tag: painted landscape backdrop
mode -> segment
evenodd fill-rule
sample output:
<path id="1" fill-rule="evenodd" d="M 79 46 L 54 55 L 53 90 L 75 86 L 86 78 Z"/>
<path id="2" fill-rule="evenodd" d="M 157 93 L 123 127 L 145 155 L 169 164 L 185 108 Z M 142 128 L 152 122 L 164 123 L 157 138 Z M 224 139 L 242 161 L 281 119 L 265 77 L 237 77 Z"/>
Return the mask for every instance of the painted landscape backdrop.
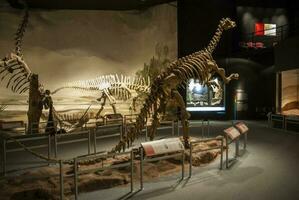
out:
<path id="1" fill-rule="evenodd" d="M 157 6 L 142 10 L 122 11 L 58 10 L 30 10 L 29 24 L 24 37 L 23 48 L 24 59 L 34 73 L 39 74 L 39 79 L 44 85 L 46 89 L 54 90 L 67 82 L 90 79 L 103 75 L 114 74 L 120 74 L 132 76 L 138 75 L 146 77 L 149 75 L 153 77 L 157 75 L 162 68 L 177 57 L 177 13 L 176 8 L 167 4 Z M 62 113 L 71 113 L 82 112 L 91 105 L 91 110 L 96 112 L 101 106 L 96 100 L 101 95 L 96 92 L 80 92 L 67 89 L 52 96 L 56 110 Z M 21 10 L 11 8 L 4 4 L 0 6 L 0 54 L 1 58 L 14 50 L 14 34 L 22 17 Z M 4 81 L 0 85 L 0 108 L 0 120 L 13 120 L 17 119 L 26 120 L 28 94 L 22 95 L 15 94 L 8 90 Z M 117 111 L 124 114 L 129 113 L 130 102 L 117 101 Z M 110 106 L 106 105 L 102 114 L 112 113 Z"/>
<path id="2" fill-rule="evenodd" d="M 296 70 L 291 70 L 282 72 L 282 113 L 288 115 L 299 115 L 299 69 L 294 69 Z"/>

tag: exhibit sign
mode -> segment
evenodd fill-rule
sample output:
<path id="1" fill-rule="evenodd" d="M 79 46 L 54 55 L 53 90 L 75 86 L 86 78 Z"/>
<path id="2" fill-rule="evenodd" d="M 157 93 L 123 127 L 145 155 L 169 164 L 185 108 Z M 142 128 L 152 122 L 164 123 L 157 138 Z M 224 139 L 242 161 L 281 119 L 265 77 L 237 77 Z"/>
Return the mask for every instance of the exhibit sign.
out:
<path id="1" fill-rule="evenodd" d="M 224 130 L 224 132 L 228 135 L 231 140 L 233 140 L 239 137 L 240 136 L 240 132 L 234 127 L 230 127 Z"/>
<path id="2" fill-rule="evenodd" d="M 187 110 L 190 111 L 225 111 L 225 88 L 224 83 L 220 77 L 216 76 L 215 75 L 210 82 L 209 86 L 207 85 L 203 85 L 199 79 L 190 79 L 187 86 L 186 94 L 186 98 Z"/>
<path id="3" fill-rule="evenodd" d="M 167 153 L 176 152 L 184 150 L 184 146 L 182 142 L 179 138 L 166 138 L 168 139 L 164 139 L 153 141 L 141 143 L 141 145 L 143 148 L 146 156 L 150 156 L 159 155 Z"/>
<path id="4" fill-rule="evenodd" d="M 239 131 L 241 134 L 247 133 L 246 132 L 250 129 L 242 122 L 237 122 L 239 123 L 235 124 L 235 126 Z"/>
<path id="5" fill-rule="evenodd" d="M 259 22 L 255 24 L 255 35 L 258 36 L 276 36 L 276 24 L 267 24 Z"/>

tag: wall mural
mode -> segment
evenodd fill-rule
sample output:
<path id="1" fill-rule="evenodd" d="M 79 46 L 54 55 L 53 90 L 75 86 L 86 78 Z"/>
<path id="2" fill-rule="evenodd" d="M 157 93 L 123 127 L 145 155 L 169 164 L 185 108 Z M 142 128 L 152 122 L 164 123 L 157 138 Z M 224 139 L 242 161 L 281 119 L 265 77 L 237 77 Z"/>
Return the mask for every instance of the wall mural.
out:
<path id="1" fill-rule="evenodd" d="M 299 115 L 299 69 L 294 70 L 283 71 L 282 74 L 282 97 L 281 101 L 282 101 L 281 105 L 282 107 L 281 109 L 283 114 L 288 115 Z"/>
<path id="2" fill-rule="evenodd" d="M 98 11 L 64 10 L 29 10 L 29 22 L 23 39 L 22 52 L 27 64 L 33 72 L 39 74 L 39 79 L 46 87 L 52 91 L 52 97 L 56 111 L 66 118 L 80 116 L 89 108 L 90 117 L 116 112 L 126 114 L 138 111 L 139 100 L 134 97 L 143 95 L 139 85 L 145 88 L 150 84 L 150 80 L 157 76 L 164 67 L 177 57 L 177 22 L 176 8 L 167 4 L 162 4 L 145 10 L 123 11 Z M 0 120 L 27 120 L 26 113 L 28 109 L 28 92 L 21 95 L 15 94 L 5 87 L 6 83 L 4 79 L 0 84 Z M 22 11 L 6 7 L 1 9 L 0 16 L 0 55 L 5 56 L 14 48 L 14 35 L 22 18 Z M 93 84 L 101 82 L 102 90 L 93 88 Z M 112 89 L 103 90 L 109 83 Z M 132 102 L 136 103 L 137 108 L 133 108 Z M 105 107 L 102 102 L 107 100 Z M 47 112 L 42 114 L 46 118 Z M 120 82 L 124 84 L 115 84 Z"/>

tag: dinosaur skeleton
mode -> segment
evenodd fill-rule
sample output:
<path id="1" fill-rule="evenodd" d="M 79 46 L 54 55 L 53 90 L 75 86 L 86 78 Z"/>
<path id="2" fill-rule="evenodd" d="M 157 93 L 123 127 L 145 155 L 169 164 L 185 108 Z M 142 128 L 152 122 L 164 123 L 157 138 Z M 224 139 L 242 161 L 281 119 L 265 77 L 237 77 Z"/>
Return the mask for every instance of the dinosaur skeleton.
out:
<path id="1" fill-rule="evenodd" d="M 20 94 L 25 92 L 30 89 L 29 88 L 29 84 L 32 73 L 30 69 L 23 59 L 22 48 L 22 44 L 23 38 L 26 28 L 28 24 L 29 13 L 26 5 L 25 3 L 24 8 L 25 11 L 23 17 L 15 34 L 15 48 L 14 52 L 11 53 L 2 59 L 0 61 L 0 73 L 1 81 L 3 81 L 7 78 L 8 78 L 6 86 L 6 89 L 10 87 L 13 92 L 20 93 Z"/>
<path id="2" fill-rule="evenodd" d="M 218 67 L 212 56 L 212 53 L 216 47 L 223 31 L 235 27 L 235 22 L 234 22 L 228 18 L 221 19 L 215 34 L 206 49 L 199 51 L 178 59 L 170 64 L 167 69 L 154 79 L 151 85 L 150 92 L 143 105 L 139 114 L 136 119 L 136 123 L 128 130 L 126 135 L 124 135 L 117 145 L 110 152 L 118 152 L 125 149 L 126 147 L 131 145 L 135 139 L 139 136 L 147 123 L 149 117 L 152 116 L 152 122 L 149 136 L 152 141 L 154 137 L 159 123 L 158 114 L 165 112 L 166 103 L 171 99 L 176 100 L 177 104 L 180 109 L 180 116 L 183 129 L 183 137 L 186 148 L 189 146 L 189 124 L 188 119 L 190 115 L 186 110 L 185 103 L 177 88 L 187 83 L 190 78 L 198 78 L 203 85 L 208 85 L 213 75 L 218 74 L 223 79 L 224 83 L 228 83 L 233 79 L 238 79 L 239 74 L 232 74 L 228 77 L 225 76 L 225 70 Z"/>
<path id="3" fill-rule="evenodd" d="M 38 77 L 30 69 L 26 63 L 23 57 L 22 50 L 22 43 L 25 31 L 28 24 L 29 14 L 27 5 L 24 2 L 24 14 L 20 24 L 15 35 L 15 47 L 14 51 L 10 53 L 2 59 L 0 61 L 0 82 L 7 80 L 6 88 L 10 88 L 12 92 L 21 94 L 27 91 L 32 89 L 30 85 L 31 81 L 34 79 L 33 76 Z M 28 115 L 29 127 L 31 127 L 30 123 L 38 122 L 41 114 L 42 107 L 48 107 L 42 99 L 45 95 L 45 91 L 43 85 L 38 81 L 37 95 L 36 99 L 33 99 L 31 103 L 29 96 L 29 110 L 27 114 Z M 31 121 L 32 115 L 37 116 L 37 120 Z M 58 117 L 58 114 L 53 107 L 53 114 Z M 38 108 L 38 112 L 36 109 L 30 111 L 30 107 Z M 27 130 L 30 132 L 32 130 Z"/>
<path id="4" fill-rule="evenodd" d="M 97 100 L 101 102 L 101 107 L 97 113 L 95 118 L 99 118 L 101 112 L 104 108 L 107 98 L 113 110 L 114 114 L 116 113 L 115 103 L 116 105 L 116 99 L 125 101 L 133 97 L 133 101 L 131 106 L 135 111 L 135 105 L 136 101 L 140 94 L 145 94 L 149 93 L 150 86 L 149 77 L 146 81 L 143 77 L 133 77 L 121 75 L 114 74 L 112 75 L 108 75 L 100 76 L 94 79 L 87 80 L 83 80 L 71 82 L 66 83 L 65 85 L 53 91 L 52 94 L 59 92 L 61 90 L 69 88 L 79 90 L 83 92 L 88 91 L 95 91 L 100 93 L 102 95 Z M 134 90 L 138 94 L 134 96 L 133 95 Z"/>

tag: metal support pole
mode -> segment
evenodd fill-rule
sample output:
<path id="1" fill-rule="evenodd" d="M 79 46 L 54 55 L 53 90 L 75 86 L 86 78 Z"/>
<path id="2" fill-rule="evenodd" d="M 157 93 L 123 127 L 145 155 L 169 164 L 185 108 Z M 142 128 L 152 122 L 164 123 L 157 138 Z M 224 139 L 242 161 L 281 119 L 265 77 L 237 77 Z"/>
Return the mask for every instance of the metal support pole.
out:
<path id="1" fill-rule="evenodd" d="M 59 161 L 60 171 L 60 199 L 63 200 L 64 198 L 64 185 L 63 170 L 63 164 L 62 160 Z"/>
<path id="2" fill-rule="evenodd" d="M 207 122 L 208 128 L 207 126 L 208 132 L 208 139 L 210 136 L 210 122 L 208 118 Z"/>
<path id="3" fill-rule="evenodd" d="M 173 138 L 175 134 L 175 123 L 173 119 L 172 121 L 172 134 Z"/>
<path id="4" fill-rule="evenodd" d="M 24 132 L 25 130 L 24 134 L 28 133 L 27 132 L 27 125 L 28 124 L 24 123 Z"/>
<path id="5" fill-rule="evenodd" d="M 202 134 L 202 138 L 204 138 L 204 120 L 202 120 L 201 130 Z"/>
<path id="6" fill-rule="evenodd" d="M 220 164 L 220 168 L 222 171 L 223 167 L 223 137 L 221 140 L 221 151 Z"/>
<path id="7" fill-rule="evenodd" d="M 177 122 L 177 136 L 179 137 L 180 136 L 179 129 L 179 119 Z"/>
<path id="8" fill-rule="evenodd" d="M 57 136 L 55 133 L 54 138 L 54 148 L 55 158 L 57 158 Z"/>
<path id="9" fill-rule="evenodd" d="M 124 138 L 123 137 L 124 131 L 123 133 L 124 126 L 122 125 L 124 124 L 120 125 L 120 139 Z M 123 123 L 123 122 L 122 121 L 122 123 Z"/>
<path id="10" fill-rule="evenodd" d="M 90 155 L 91 151 L 91 135 L 89 130 L 88 132 L 88 155 Z"/>
<path id="11" fill-rule="evenodd" d="M 51 136 L 49 133 L 48 138 L 48 159 L 50 159 L 51 155 Z M 50 166 L 50 163 L 49 164 Z"/>
<path id="12" fill-rule="evenodd" d="M 181 160 L 182 164 L 182 176 L 181 178 L 183 181 L 184 177 L 184 172 L 185 158 L 185 152 L 186 151 L 182 150 L 182 162 Z"/>
<path id="13" fill-rule="evenodd" d="M 131 155 L 130 158 L 131 156 L 130 164 L 131 172 L 130 177 L 131 187 L 131 191 L 132 193 L 134 189 L 133 184 L 133 180 L 134 166 L 134 153 L 132 149 L 131 151 Z"/>
<path id="14" fill-rule="evenodd" d="M 6 176 L 6 139 L 3 139 L 2 148 L 2 154 L 3 152 L 2 159 L 2 168 L 3 176 Z"/>
<path id="15" fill-rule="evenodd" d="M 239 136 L 235 141 L 235 157 L 237 158 L 239 155 Z"/>
<path id="16" fill-rule="evenodd" d="M 247 132 L 245 132 L 244 135 L 244 150 L 246 150 L 247 146 Z"/>
<path id="17" fill-rule="evenodd" d="M 146 124 L 145 129 L 146 129 L 145 132 L 145 141 L 147 141 L 148 133 L 148 126 Z"/>
<path id="18" fill-rule="evenodd" d="M 97 151 L 97 135 L 96 137 L 97 131 L 96 130 L 98 129 L 94 128 L 93 130 L 94 142 L 94 152 L 96 155 Z"/>
<path id="19" fill-rule="evenodd" d="M 75 200 L 78 200 L 78 173 L 77 169 L 78 171 L 77 166 L 77 158 L 74 158 L 74 167 L 73 165 L 74 169 L 74 186 Z"/>
<path id="20" fill-rule="evenodd" d="M 191 141 L 190 145 L 190 149 L 189 162 L 189 177 L 193 176 L 192 175 L 192 157 L 193 145 Z"/>
<path id="21" fill-rule="evenodd" d="M 143 157 L 144 157 L 143 153 L 143 149 L 144 148 L 140 147 L 140 190 L 143 190 L 144 186 L 143 185 Z"/>
<path id="22" fill-rule="evenodd" d="M 228 137 L 226 133 L 226 168 L 228 168 Z"/>

